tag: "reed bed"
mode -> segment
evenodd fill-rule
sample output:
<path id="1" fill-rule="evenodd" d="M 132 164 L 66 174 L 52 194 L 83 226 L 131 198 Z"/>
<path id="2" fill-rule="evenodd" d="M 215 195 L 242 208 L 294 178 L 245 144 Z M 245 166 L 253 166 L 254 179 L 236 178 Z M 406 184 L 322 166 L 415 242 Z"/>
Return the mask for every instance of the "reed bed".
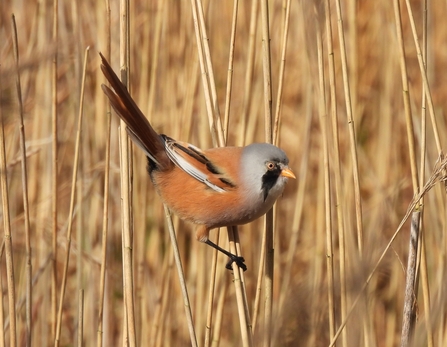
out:
<path id="1" fill-rule="evenodd" d="M 0 346 L 259 346 L 447 346 L 447 219 L 445 146 L 447 135 L 447 87 L 445 75 L 447 68 L 447 3 L 443 1 L 223 1 L 79 1 L 5 1 L 0 1 L 0 156 L 3 236 L 0 269 Z M 270 216 L 233 230 L 212 231 L 212 240 L 245 256 L 249 271 L 225 270 L 226 258 L 195 240 L 195 227 L 172 216 L 172 224 L 165 222 L 166 211 L 149 181 L 144 154 L 130 145 L 99 86 L 106 81 L 101 72 L 98 52 L 102 52 L 129 87 L 132 95 L 157 131 L 203 148 L 273 141 L 286 151 L 298 180 L 289 183 Z M 177 270 L 171 238 L 175 235 L 178 246 Z"/>

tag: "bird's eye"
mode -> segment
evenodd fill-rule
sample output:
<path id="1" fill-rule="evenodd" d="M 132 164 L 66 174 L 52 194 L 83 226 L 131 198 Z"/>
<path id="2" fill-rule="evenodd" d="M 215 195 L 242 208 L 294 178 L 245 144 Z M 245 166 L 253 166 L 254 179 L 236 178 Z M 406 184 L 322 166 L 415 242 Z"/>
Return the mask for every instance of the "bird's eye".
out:
<path id="1" fill-rule="evenodd" d="M 266 165 L 266 166 L 269 171 L 274 170 L 276 166 L 275 165 L 273 162 L 268 162 Z"/>

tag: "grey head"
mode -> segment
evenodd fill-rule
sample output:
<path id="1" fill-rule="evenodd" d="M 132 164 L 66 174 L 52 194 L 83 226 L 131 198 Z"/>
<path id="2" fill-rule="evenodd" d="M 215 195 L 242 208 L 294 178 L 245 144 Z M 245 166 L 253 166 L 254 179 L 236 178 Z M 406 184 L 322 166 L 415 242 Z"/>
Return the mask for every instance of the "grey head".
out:
<path id="1" fill-rule="evenodd" d="M 283 191 L 288 178 L 296 178 L 288 167 L 289 159 L 283 150 L 273 145 L 266 143 L 256 143 L 245 147 L 242 154 L 241 159 L 242 173 L 244 185 L 247 189 L 248 198 L 255 204 L 265 205 L 262 210 L 270 208 Z"/>

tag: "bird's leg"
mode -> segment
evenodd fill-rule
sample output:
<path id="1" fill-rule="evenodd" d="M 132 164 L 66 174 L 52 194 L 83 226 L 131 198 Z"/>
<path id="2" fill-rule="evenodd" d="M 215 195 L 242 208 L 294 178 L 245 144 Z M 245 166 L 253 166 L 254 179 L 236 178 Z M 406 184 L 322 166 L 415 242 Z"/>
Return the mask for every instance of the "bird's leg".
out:
<path id="1" fill-rule="evenodd" d="M 244 264 L 245 260 L 243 257 L 235 255 L 220 247 L 208 239 L 204 242 L 208 245 L 223 253 L 229 257 L 230 259 L 226 266 L 227 269 L 232 270 L 232 263 L 235 262 L 243 271 L 247 271 L 247 266 Z"/>

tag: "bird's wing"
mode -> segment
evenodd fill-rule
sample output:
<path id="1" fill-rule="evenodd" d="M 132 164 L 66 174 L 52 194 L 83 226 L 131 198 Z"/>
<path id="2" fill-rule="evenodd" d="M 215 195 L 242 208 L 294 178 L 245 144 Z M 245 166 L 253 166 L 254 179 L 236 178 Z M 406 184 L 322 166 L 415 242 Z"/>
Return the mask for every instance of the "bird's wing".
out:
<path id="1" fill-rule="evenodd" d="M 165 141 L 166 153 L 173 163 L 181 169 L 216 192 L 224 192 L 232 189 L 235 187 L 231 180 L 225 177 L 224 173 L 211 162 L 200 149 L 190 144 L 174 140 L 164 135 L 162 135 Z"/>

